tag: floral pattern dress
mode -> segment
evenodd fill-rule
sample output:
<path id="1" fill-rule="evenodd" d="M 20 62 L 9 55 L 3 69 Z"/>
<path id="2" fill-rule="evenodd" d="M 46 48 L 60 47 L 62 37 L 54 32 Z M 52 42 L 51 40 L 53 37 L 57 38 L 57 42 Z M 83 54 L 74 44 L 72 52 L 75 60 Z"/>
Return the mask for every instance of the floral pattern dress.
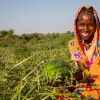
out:
<path id="1" fill-rule="evenodd" d="M 90 95 L 90 93 L 93 97 L 97 98 L 100 97 L 100 42 L 98 39 L 97 45 L 95 47 L 93 55 L 92 54 L 89 60 L 88 58 L 84 53 L 84 52 L 80 46 L 80 42 L 79 44 L 76 38 L 77 37 L 75 37 L 71 40 L 70 40 L 68 44 L 71 55 L 71 60 L 75 61 L 79 61 L 83 63 L 88 69 L 89 67 L 89 70 L 85 70 L 84 73 L 88 75 L 92 75 L 90 76 L 96 81 L 91 85 L 95 85 L 94 84 L 96 85 L 92 87 L 92 91 L 88 90 L 90 91 L 87 91 L 85 86 L 85 88 L 81 88 L 79 89 L 83 90 L 85 91 L 80 94 L 83 95 Z M 76 90 L 80 90 L 78 89 L 80 88 L 76 89 Z M 97 90 L 98 88 L 98 92 Z M 95 46 L 95 43 L 94 44 Z"/>
<path id="2" fill-rule="evenodd" d="M 87 91 L 86 87 L 84 88 L 83 86 L 82 90 L 85 90 L 80 94 L 85 96 L 88 95 L 89 95 L 97 99 L 98 97 L 99 99 L 97 100 L 100 100 L 100 27 L 99 23 L 100 23 L 98 16 L 98 15 L 95 9 L 93 7 L 93 13 L 96 20 L 96 26 L 97 24 L 96 30 L 94 34 L 94 37 L 93 42 L 90 48 L 88 49 L 90 50 L 86 50 L 85 45 L 84 47 L 84 43 L 81 39 L 79 35 L 76 30 L 76 21 L 79 14 L 83 7 L 87 9 L 88 9 L 92 6 L 84 6 L 80 8 L 79 8 L 77 12 L 75 17 L 74 28 L 74 33 L 75 31 L 74 37 L 70 40 L 68 44 L 71 55 L 71 60 L 76 61 L 74 62 L 79 61 L 85 65 L 88 69 L 89 70 L 85 70 L 83 74 L 91 75 L 91 77 L 95 80 L 93 84 L 91 84 L 95 86 L 92 86 L 92 90 Z M 83 76 L 84 78 L 84 75 Z"/>

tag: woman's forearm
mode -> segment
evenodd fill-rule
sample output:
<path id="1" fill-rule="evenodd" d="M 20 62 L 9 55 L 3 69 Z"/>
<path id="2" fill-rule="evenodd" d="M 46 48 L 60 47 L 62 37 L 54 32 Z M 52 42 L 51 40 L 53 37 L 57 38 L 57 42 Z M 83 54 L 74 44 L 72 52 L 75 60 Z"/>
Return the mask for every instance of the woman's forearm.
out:
<path id="1" fill-rule="evenodd" d="M 89 75 L 89 76 L 84 77 L 83 79 L 78 82 L 80 83 L 94 83 L 95 80 Z"/>
<path id="2" fill-rule="evenodd" d="M 81 71 L 84 71 L 86 68 L 86 66 L 79 61 L 77 61 L 78 66 Z"/>

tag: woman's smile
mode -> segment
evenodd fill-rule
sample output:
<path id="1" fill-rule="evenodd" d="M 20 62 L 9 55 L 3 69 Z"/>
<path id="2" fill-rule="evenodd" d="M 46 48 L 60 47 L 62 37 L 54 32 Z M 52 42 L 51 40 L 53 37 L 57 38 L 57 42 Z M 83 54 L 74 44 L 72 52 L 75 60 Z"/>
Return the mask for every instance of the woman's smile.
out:
<path id="1" fill-rule="evenodd" d="M 92 39 L 93 39 L 95 31 L 96 31 L 96 26 L 93 14 L 89 13 L 81 13 L 78 18 L 77 20 L 76 27 L 77 25 L 77 29 L 76 30 L 79 35 L 82 39 L 83 40 L 89 43 L 89 41 L 90 43 Z"/>
<path id="2" fill-rule="evenodd" d="M 83 38 L 87 38 L 90 34 L 89 32 L 82 32 L 81 35 Z"/>

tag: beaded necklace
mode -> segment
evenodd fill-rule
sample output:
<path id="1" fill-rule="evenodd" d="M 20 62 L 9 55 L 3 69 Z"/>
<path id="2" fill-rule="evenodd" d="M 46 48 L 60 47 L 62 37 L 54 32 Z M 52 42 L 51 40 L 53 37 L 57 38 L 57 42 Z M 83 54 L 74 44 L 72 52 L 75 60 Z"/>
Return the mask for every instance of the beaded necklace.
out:
<path id="1" fill-rule="evenodd" d="M 88 44 L 86 44 L 83 40 L 83 44 L 87 47 L 91 45 L 92 45 L 92 44 L 94 40 L 94 39 Z"/>

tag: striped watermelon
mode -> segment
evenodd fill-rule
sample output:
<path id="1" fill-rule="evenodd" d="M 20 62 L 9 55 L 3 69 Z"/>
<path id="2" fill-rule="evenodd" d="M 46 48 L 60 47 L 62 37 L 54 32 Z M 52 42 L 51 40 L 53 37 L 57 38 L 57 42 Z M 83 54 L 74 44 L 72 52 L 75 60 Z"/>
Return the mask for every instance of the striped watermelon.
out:
<path id="1" fill-rule="evenodd" d="M 55 76 L 58 71 L 59 75 L 61 75 L 61 77 L 62 79 L 66 77 L 66 75 L 69 79 L 70 75 L 70 71 L 69 73 L 70 67 L 66 61 L 65 63 L 65 61 L 58 58 L 54 58 L 50 60 L 45 64 L 45 65 L 42 71 L 42 74 L 45 76 L 47 76 L 50 83 L 54 81 Z"/>

